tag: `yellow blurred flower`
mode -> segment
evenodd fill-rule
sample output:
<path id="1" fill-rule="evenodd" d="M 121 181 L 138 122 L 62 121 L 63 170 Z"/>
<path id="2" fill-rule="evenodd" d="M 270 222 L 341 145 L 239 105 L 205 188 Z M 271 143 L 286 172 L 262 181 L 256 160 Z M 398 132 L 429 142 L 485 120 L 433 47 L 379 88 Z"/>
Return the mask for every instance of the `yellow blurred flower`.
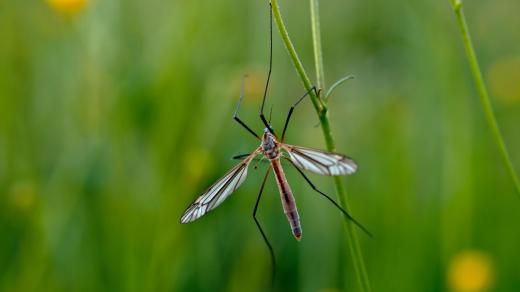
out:
<path id="1" fill-rule="evenodd" d="M 57 12 L 66 15 L 74 15 L 83 10 L 87 4 L 89 0 L 47 0 L 48 5 Z"/>
<path id="2" fill-rule="evenodd" d="M 491 95 L 507 105 L 508 105 L 520 102 L 520 56 L 515 56 L 511 57 L 506 57 L 499 60 L 492 64 L 488 72 Z"/>
<path id="3" fill-rule="evenodd" d="M 187 180 L 191 183 L 195 183 L 199 182 L 207 171 L 207 169 L 211 167 L 213 162 L 212 157 L 209 152 L 203 149 L 197 148 L 189 149 L 185 155 L 184 168 Z"/>
<path id="4" fill-rule="evenodd" d="M 244 103 L 248 103 L 252 102 L 256 100 L 261 100 L 263 96 L 267 74 L 267 70 L 261 70 L 253 68 L 254 69 L 246 69 L 245 72 L 247 72 L 245 80 L 243 75 L 235 74 L 236 78 L 233 83 L 233 92 L 240 92 L 243 81 L 244 83 Z M 273 86 L 270 84 L 270 88 Z"/>
<path id="5" fill-rule="evenodd" d="M 18 210 L 23 210 L 21 211 L 29 210 L 33 208 L 36 202 L 37 198 L 36 187 L 32 182 L 28 181 L 21 181 L 16 183 L 11 186 L 9 194 L 11 206 Z"/>
<path id="6" fill-rule="evenodd" d="M 458 292 L 481 292 L 489 290 L 494 281 L 494 269 L 491 257 L 487 254 L 481 251 L 475 250 L 468 250 L 460 252 L 452 258 L 448 271 L 448 283 L 451 291 Z"/>

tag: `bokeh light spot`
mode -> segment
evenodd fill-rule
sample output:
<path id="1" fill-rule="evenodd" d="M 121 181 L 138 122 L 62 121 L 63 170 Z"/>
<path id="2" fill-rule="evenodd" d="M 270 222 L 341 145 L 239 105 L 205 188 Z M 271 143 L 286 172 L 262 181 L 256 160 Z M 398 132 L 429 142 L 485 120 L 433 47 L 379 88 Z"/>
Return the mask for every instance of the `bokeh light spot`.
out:
<path id="1" fill-rule="evenodd" d="M 188 150 L 187 149 L 185 164 L 185 170 L 188 180 L 192 183 L 198 183 L 202 178 L 205 172 L 203 171 L 212 167 L 213 163 L 212 157 L 207 150 L 199 148 L 193 148 Z"/>
<path id="2" fill-rule="evenodd" d="M 489 70 L 489 78 L 491 94 L 504 104 L 509 105 L 516 103 L 520 103 L 520 57 L 508 57 L 500 59 L 491 66 Z"/>
<path id="3" fill-rule="evenodd" d="M 488 291 L 494 281 L 494 270 L 492 260 L 490 256 L 482 251 L 474 250 L 465 250 L 454 256 L 451 261 L 448 271 L 448 279 L 450 291 L 459 292 L 469 292 Z"/>
<path id="4" fill-rule="evenodd" d="M 75 15 L 76 14 L 84 9 L 88 3 L 88 0 L 47 0 L 47 2 L 52 9 L 59 13 L 69 16 Z"/>
<path id="5" fill-rule="evenodd" d="M 34 184 L 29 181 L 19 181 L 12 185 L 9 192 L 10 196 L 10 202 L 13 207 L 17 210 L 23 211 L 32 209 L 36 202 L 36 190 Z"/>
<path id="6" fill-rule="evenodd" d="M 244 75 L 236 74 L 237 77 L 233 81 L 233 87 L 236 92 L 240 92 L 242 84 L 244 81 L 244 103 L 251 103 L 261 101 L 263 96 L 267 74 L 266 70 L 261 70 L 257 68 L 248 68 L 244 70 L 247 73 Z"/>

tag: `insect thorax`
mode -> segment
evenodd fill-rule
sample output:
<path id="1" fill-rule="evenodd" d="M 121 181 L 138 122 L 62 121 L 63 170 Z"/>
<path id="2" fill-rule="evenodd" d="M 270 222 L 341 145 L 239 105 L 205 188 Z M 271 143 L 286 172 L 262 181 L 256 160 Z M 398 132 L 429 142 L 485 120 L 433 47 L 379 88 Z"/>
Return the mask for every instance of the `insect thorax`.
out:
<path id="1" fill-rule="evenodd" d="M 280 153 L 279 150 L 278 144 L 275 139 L 274 135 L 269 132 L 265 132 L 263 136 L 261 146 L 265 156 L 269 159 L 274 159 L 278 158 Z"/>

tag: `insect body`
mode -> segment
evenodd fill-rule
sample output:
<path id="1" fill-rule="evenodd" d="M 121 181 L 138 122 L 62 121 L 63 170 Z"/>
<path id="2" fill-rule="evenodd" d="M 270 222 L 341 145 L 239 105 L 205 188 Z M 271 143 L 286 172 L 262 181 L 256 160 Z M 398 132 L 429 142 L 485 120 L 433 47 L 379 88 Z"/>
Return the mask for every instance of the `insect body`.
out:
<path id="1" fill-rule="evenodd" d="M 270 161 L 270 165 L 274 172 L 280 195 L 285 215 L 287 216 L 293 234 L 297 240 L 300 240 L 302 233 L 299 216 L 294 197 L 291 189 L 287 181 L 282 167 L 280 161 L 280 146 L 273 134 L 270 133 L 268 128 L 265 128 L 261 146 L 264 154 Z"/>

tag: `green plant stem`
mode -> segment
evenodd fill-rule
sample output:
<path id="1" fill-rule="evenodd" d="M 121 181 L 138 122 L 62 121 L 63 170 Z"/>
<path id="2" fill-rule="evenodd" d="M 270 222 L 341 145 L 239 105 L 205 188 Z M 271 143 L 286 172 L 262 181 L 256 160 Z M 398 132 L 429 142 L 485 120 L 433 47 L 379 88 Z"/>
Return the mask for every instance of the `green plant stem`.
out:
<path id="1" fill-rule="evenodd" d="M 281 17 L 278 2 L 277 0 L 271 0 L 272 9 L 274 18 L 276 23 L 283 42 L 287 50 L 297 72 L 297 73 L 302 81 L 304 86 L 310 93 L 309 95 L 312 103 L 319 116 L 321 116 L 322 112 L 326 111 L 321 101 L 314 91 L 311 90 L 313 85 L 307 75 L 300 60 L 290 39 Z"/>
<path id="2" fill-rule="evenodd" d="M 347 232 L 347 238 L 353 259 L 355 271 L 362 291 L 368 292 L 371 291 L 370 284 L 367 274 L 362 254 L 356 229 L 353 223 L 344 216 L 344 221 Z M 274 18 L 285 46 L 297 72 L 306 89 L 311 90 L 312 84 L 306 73 L 293 45 L 283 22 L 278 4 L 278 0 L 271 0 Z M 319 89 L 324 90 L 324 79 L 320 37 L 318 21 L 319 21 L 318 9 L 318 5 L 315 0 L 311 0 L 311 6 L 313 33 L 313 37 L 318 84 Z M 326 103 L 317 96 L 313 90 L 309 95 L 313 105 L 318 115 L 325 141 L 328 151 L 335 151 L 335 143 L 330 126 L 327 107 Z M 340 205 L 349 212 L 344 184 L 340 177 L 334 177 L 334 182 L 337 195 Z"/>
<path id="3" fill-rule="evenodd" d="M 319 9 L 319 5 L 317 0 L 310 0 L 311 23 L 314 54 L 315 67 L 316 71 L 317 87 L 325 92 L 325 82 L 323 60 L 322 54 L 321 39 L 320 24 Z"/>
<path id="4" fill-rule="evenodd" d="M 471 72 L 479 94 L 481 103 L 487 123 L 493 135 L 496 144 L 501 154 L 504 163 L 510 175 L 516 189 L 517 196 L 520 196 L 520 182 L 518 178 L 502 135 L 496 119 L 484 81 L 473 45 L 465 18 L 461 0 L 450 0 L 456 16 L 457 22 L 462 36 L 468 62 L 470 66 Z"/>

